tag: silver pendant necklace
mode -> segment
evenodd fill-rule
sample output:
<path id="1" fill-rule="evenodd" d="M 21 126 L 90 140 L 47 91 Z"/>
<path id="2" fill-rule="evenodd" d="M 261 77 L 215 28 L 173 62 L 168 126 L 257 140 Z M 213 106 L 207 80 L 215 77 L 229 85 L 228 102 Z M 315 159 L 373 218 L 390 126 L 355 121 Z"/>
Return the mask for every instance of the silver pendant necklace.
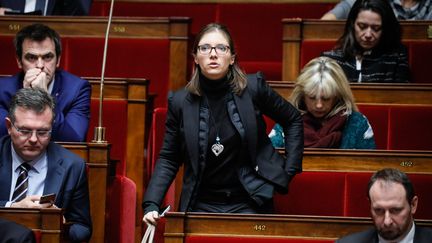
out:
<path id="1" fill-rule="evenodd" d="M 216 141 L 211 147 L 212 152 L 216 155 L 214 156 L 219 156 L 223 151 L 224 150 L 224 146 L 220 143 L 220 139 L 218 134 L 217 133 L 216 140 Z"/>
<path id="2" fill-rule="evenodd" d="M 208 106 L 210 119 L 211 119 L 215 127 L 216 131 L 216 137 L 215 142 L 211 147 L 211 149 L 213 153 L 216 157 L 220 155 L 223 151 L 224 150 L 224 146 L 220 143 L 219 130 L 219 129 L 212 114 L 209 103 L 206 98 L 207 106 Z"/>

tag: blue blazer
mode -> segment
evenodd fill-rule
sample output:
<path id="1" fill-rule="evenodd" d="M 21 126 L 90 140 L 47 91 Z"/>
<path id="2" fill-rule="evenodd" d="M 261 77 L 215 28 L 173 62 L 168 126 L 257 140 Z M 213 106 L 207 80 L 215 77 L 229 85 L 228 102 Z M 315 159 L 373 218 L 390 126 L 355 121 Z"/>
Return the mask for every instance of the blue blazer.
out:
<path id="1" fill-rule="evenodd" d="M 72 223 L 69 232 L 70 239 L 74 242 L 81 242 L 89 240 L 92 232 L 92 226 L 90 212 L 89 193 L 85 162 L 79 157 L 56 143 L 52 142 L 47 147 L 48 168 L 44 186 L 44 190 L 43 194 L 56 193 L 55 205 L 64 210 L 64 216 L 67 222 Z M 0 206 L 4 206 L 9 200 L 12 176 L 12 166 L 11 143 L 10 136 L 6 136 L 0 139 Z"/>
<path id="2" fill-rule="evenodd" d="M 49 0 L 48 3 L 46 15 L 89 15 L 90 8 L 92 4 L 92 0 L 54 0 L 56 1 Z M 13 9 L 18 11 L 23 12 L 25 7 L 25 0 L 0 0 L 0 7 Z"/>
<path id="3" fill-rule="evenodd" d="M 58 69 L 55 74 L 55 83 L 52 91 L 52 95 L 56 103 L 55 111 L 56 115 L 53 127 L 52 140 L 57 141 L 80 142 L 85 141 L 90 117 L 90 110 L 91 88 L 89 82 L 67 72 Z M 5 122 L 5 118 L 8 114 L 9 105 L 11 98 L 17 91 L 23 87 L 23 83 L 24 73 L 20 72 L 17 75 L 0 79 L 0 137 L 8 134 Z"/>

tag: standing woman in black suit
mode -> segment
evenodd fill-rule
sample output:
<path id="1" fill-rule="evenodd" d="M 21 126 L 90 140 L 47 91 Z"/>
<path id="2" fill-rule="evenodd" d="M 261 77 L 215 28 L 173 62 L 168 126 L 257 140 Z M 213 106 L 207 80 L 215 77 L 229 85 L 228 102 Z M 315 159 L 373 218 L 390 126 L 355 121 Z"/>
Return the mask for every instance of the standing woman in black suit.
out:
<path id="1" fill-rule="evenodd" d="M 301 114 L 289 103 L 269 87 L 261 74 L 246 75 L 239 67 L 236 50 L 230 34 L 224 26 L 215 23 L 205 26 L 197 36 L 193 48 L 195 67 L 191 80 L 185 88 L 174 93 L 169 99 L 164 141 L 142 205 L 145 213 L 143 221 L 154 225 L 159 217 L 161 203 L 168 188 L 175 177 L 180 166 L 184 163 L 184 173 L 182 190 L 179 207 L 179 211 L 226 213 L 273 213 L 273 192 L 286 193 L 289 183 L 294 176 L 302 170 L 303 138 L 303 128 Z M 280 156 L 273 147 L 266 133 L 266 127 L 263 114 L 282 124 L 285 134 L 285 157 Z"/>

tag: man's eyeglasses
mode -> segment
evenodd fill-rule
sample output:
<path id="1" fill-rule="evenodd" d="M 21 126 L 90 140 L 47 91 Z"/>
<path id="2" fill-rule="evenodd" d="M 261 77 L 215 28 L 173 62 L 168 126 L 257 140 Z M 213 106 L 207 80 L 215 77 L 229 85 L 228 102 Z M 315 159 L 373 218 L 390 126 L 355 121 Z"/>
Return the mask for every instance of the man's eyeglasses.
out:
<path id="1" fill-rule="evenodd" d="M 33 130 L 23 129 L 17 128 L 11 121 L 12 126 L 15 128 L 19 135 L 26 138 L 30 138 L 33 134 L 35 132 L 37 137 L 40 138 L 47 138 L 51 135 L 52 131 L 53 130 Z"/>
<path id="2" fill-rule="evenodd" d="M 38 55 L 30 53 L 26 53 L 24 56 L 24 59 L 31 63 L 36 63 L 39 59 L 40 58 L 45 62 L 49 62 L 53 60 L 55 58 L 55 54 L 54 54 L 50 52 L 51 53 L 49 53 L 42 55 Z"/>
<path id="3" fill-rule="evenodd" d="M 217 55 L 223 55 L 227 54 L 230 48 L 229 46 L 221 44 L 219 44 L 213 47 L 209 44 L 205 44 L 203 45 L 199 45 L 198 48 L 198 52 L 201 54 L 207 55 L 210 54 L 213 49 L 214 49 Z"/>

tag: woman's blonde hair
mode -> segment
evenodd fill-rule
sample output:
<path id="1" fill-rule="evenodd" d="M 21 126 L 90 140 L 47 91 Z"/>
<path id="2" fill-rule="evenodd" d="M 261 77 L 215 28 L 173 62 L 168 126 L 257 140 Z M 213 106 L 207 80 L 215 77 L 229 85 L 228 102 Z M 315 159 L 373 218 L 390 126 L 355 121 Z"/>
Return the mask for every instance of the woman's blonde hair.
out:
<path id="1" fill-rule="evenodd" d="M 194 44 L 192 48 L 192 55 L 197 55 L 198 45 L 203 36 L 208 33 L 213 32 L 220 32 L 224 35 L 227 40 L 229 44 L 229 48 L 231 55 L 235 56 L 234 63 L 230 66 L 227 74 L 227 78 L 229 81 L 233 91 L 235 94 L 240 95 L 247 85 L 247 78 L 245 73 L 241 69 L 238 63 L 238 59 L 235 46 L 232 38 L 230 33 L 227 28 L 223 25 L 216 23 L 210 23 L 203 28 L 196 37 Z M 195 64 L 191 79 L 186 86 L 186 89 L 190 92 L 197 95 L 201 96 L 201 91 L 199 83 L 199 74 L 202 72 L 198 64 Z"/>
<path id="2" fill-rule="evenodd" d="M 306 95 L 316 97 L 322 96 L 327 97 L 336 97 L 336 104 L 326 117 L 331 117 L 343 110 L 345 115 L 349 115 L 354 111 L 358 111 L 349 83 L 342 69 L 335 60 L 327 57 L 319 57 L 312 60 L 305 65 L 297 79 L 293 92 L 291 93 L 290 100 L 297 109 L 306 114 L 307 110 L 304 100 Z"/>

